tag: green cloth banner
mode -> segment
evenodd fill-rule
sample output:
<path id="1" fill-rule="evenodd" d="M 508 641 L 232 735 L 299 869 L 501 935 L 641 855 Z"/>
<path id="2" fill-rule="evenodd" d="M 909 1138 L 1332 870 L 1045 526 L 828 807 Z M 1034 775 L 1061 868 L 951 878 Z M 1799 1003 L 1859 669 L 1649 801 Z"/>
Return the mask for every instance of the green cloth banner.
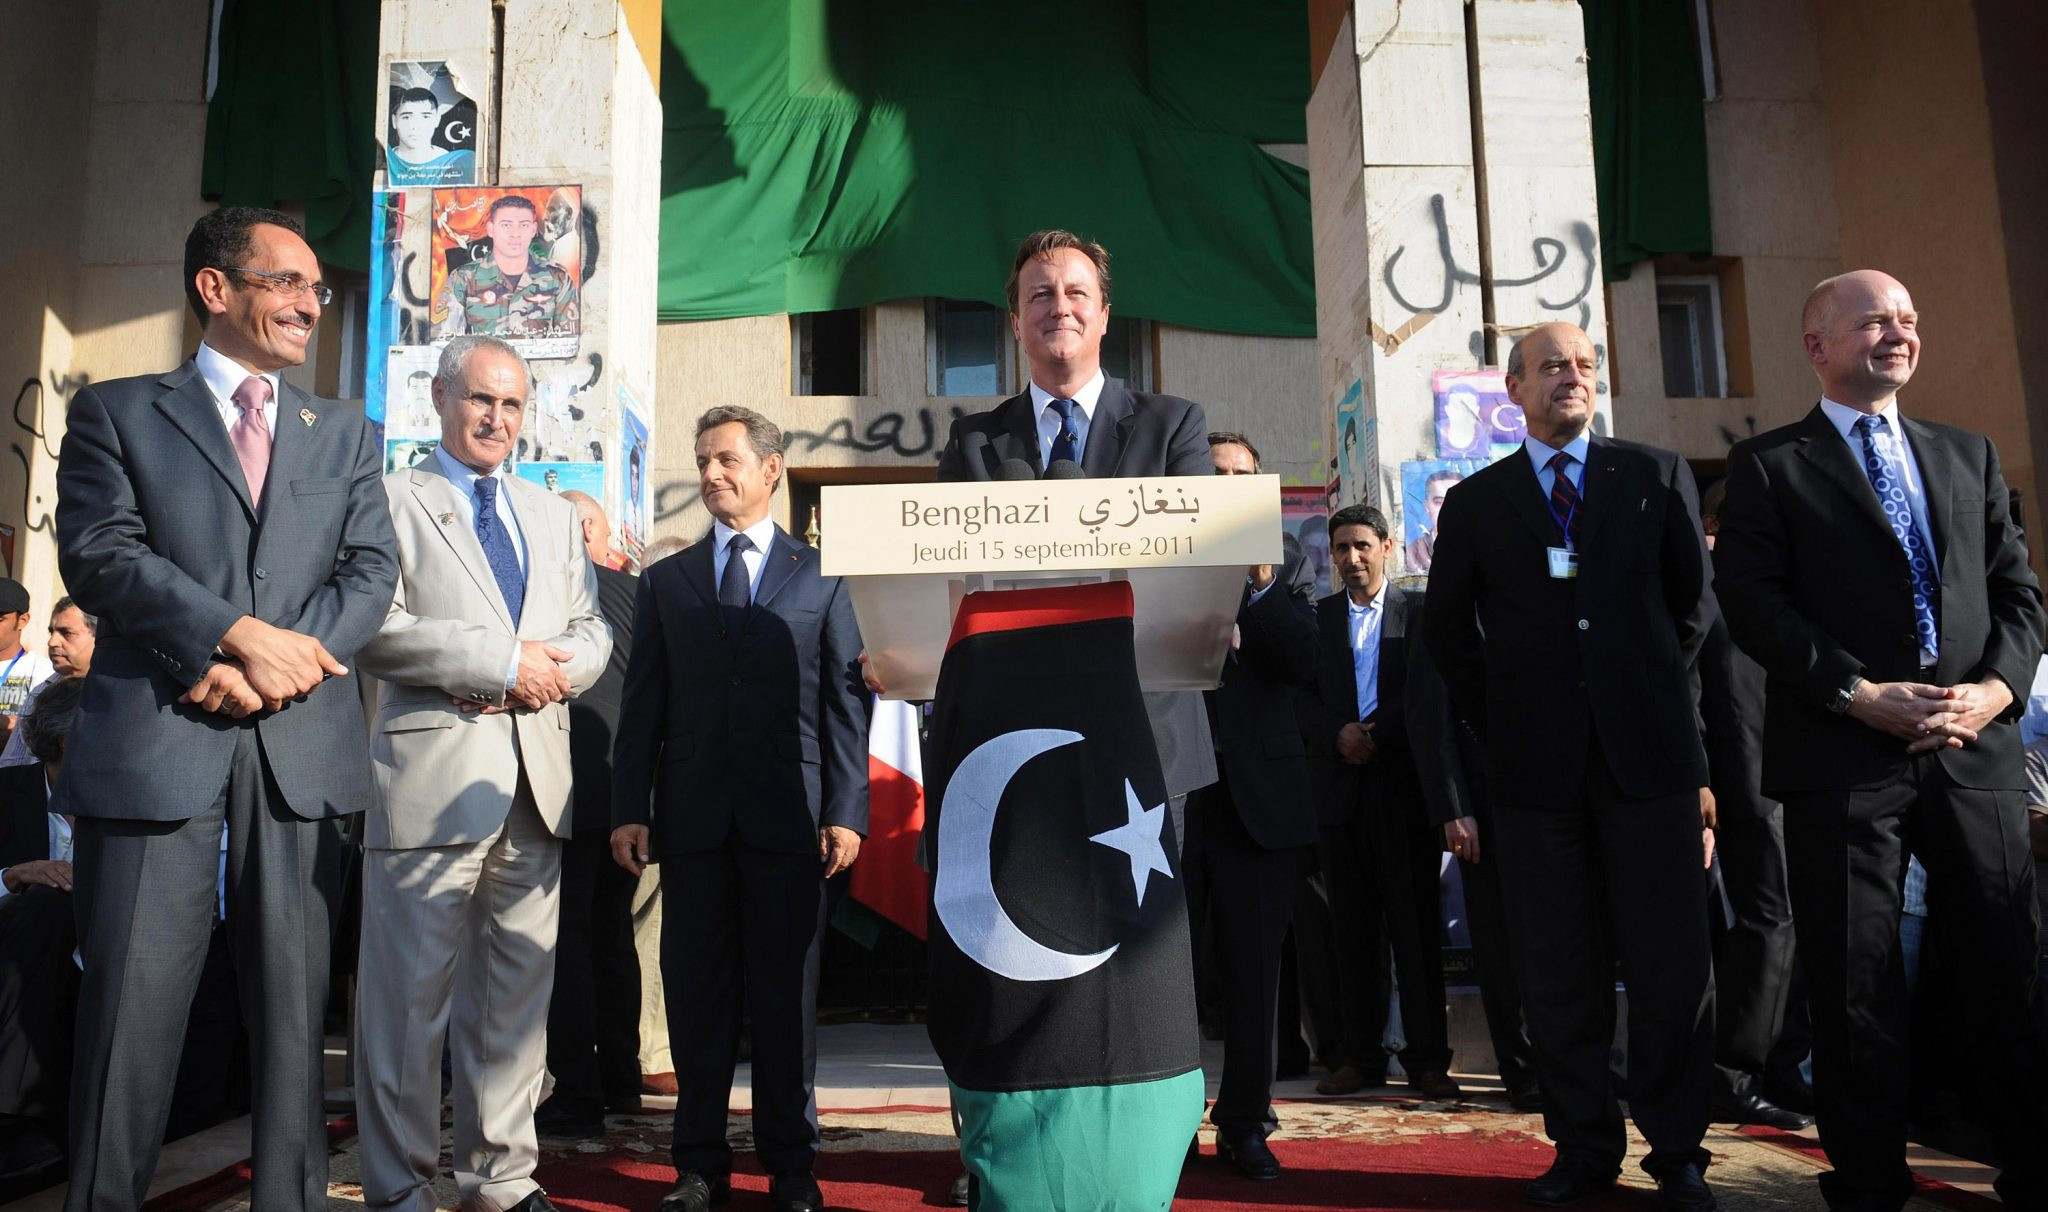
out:
<path id="1" fill-rule="evenodd" d="M 1712 248 L 1703 86 L 1690 0 L 1581 0 L 1589 65 L 1589 88 L 1604 276 L 1611 282 L 1628 278 L 1633 263 L 1668 253 L 1708 255 Z"/>
<path id="2" fill-rule="evenodd" d="M 1305 5 L 1281 3 L 1247 7 L 1218 0 L 1152 0 L 1145 4 L 966 4 L 956 0 L 754 0 L 666 0 L 662 75 L 665 126 L 658 310 L 665 321 L 831 310 L 905 297 L 933 296 L 998 303 L 1016 240 L 1036 228 L 1064 227 L 1105 243 L 1114 256 L 1113 303 L 1120 313 L 1214 331 L 1283 336 L 1313 335 L 1314 301 L 1307 173 L 1264 152 L 1258 144 L 1303 141 L 1308 83 Z"/>

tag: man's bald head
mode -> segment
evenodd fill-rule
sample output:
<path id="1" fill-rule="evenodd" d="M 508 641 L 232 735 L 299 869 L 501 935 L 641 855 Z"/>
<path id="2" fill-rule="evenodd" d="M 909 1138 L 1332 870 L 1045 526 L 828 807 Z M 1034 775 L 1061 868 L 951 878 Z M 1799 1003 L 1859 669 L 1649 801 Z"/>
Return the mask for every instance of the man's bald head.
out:
<path id="1" fill-rule="evenodd" d="M 600 503 L 589 495 L 578 490 L 568 490 L 559 494 L 562 499 L 571 503 L 575 508 L 586 550 L 592 562 L 602 565 L 606 564 L 610 546 L 611 529 L 608 518 Z"/>
<path id="2" fill-rule="evenodd" d="M 1882 271 L 1863 269 L 1838 275 L 1818 283 L 1808 297 L 1802 319 L 1804 348 L 1828 399 L 1867 411 L 1881 411 L 1916 370 L 1921 344 L 1916 311 L 1904 284 Z"/>

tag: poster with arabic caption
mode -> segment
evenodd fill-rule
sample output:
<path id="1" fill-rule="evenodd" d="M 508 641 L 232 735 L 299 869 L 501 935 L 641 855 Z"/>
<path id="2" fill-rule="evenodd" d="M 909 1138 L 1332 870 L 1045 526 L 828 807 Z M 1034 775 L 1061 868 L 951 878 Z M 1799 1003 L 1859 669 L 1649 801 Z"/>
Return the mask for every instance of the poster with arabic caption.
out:
<path id="1" fill-rule="evenodd" d="M 1475 371 L 1437 371 L 1432 376 L 1438 455 L 1447 459 L 1478 459 L 1491 461 L 1521 444 L 1527 435 L 1522 410 L 1508 397 L 1503 370 Z"/>
<path id="2" fill-rule="evenodd" d="M 577 355 L 580 336 L 586 237 L 580 185 L 439 189 L 432 190 L 432 337 L 437 343 L 467 332 L 503 338 L 528 359 L 569 359 Z"/>
<path id="3" fill-rule="evenodd" d="M 386 188 L 467 186 L 476 183 L 479 115 L 475 101 L 466 94 L 447 60 L 392 60 L 387 68 L 387 120 L 384 143 Z"/>

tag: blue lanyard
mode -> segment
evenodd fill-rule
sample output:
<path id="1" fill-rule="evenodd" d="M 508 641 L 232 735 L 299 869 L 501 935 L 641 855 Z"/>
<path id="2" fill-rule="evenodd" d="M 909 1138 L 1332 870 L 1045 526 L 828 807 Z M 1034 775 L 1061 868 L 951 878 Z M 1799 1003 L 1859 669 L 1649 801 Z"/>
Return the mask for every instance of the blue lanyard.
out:
<path id="1" fill-rule="evenodd" d="M 1574 550 L 1569 525 L 1583 501 L 1583 490 L 1581 486 L 1575 495 L 1574 503 L 1561 519 L 1555 509 L 1552 495 L 1546 493 L 1544 499 L 1546 510 L 1558 526 L 1563 541 L 1567 550 Z M 1553 476 L 1562 476 L 1566 474 L 1565 469 L 1554 469 Z"/>

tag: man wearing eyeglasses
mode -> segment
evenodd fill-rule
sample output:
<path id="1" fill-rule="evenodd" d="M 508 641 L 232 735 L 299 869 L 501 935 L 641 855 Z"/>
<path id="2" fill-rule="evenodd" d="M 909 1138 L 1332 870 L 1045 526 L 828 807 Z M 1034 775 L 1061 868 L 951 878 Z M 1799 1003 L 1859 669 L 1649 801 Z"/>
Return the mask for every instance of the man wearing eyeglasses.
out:
<path id="1" fill-rule="evenodd" d="M 494 201 L 485 220 L 490 243 L 489 252 L 450 271 L 433 308 L 436 339 L 468 333 L 487 335 L 513 340 L 574 336 L 578 330 L 579 300 L 574 280 L 563 267 L 533 258 L 533 242 L 539 226 L 537 209 L 527 197 L 509 194 Z"/>
<path id="2" fill-rule="evenodd" d="M 305 360 L 313 328 L 331 295 L 295 221 L 276 211 L 227 207 L 200 218 L 185 242 L 184 288 L 204 334 L 196 355 L 171 372 L 90 384 L 73 398 L 59 463 L 56 519 L 60 572 L 80 608 L 100 618 L 95 655 L 54 797 L 75 818 L 75 907 L 83 972 L 76 1023 L 68 1210 L 136 1209 L 155 1169 L 190 1006 L 216 918 L 216 880 L 225 859 L 225 915 L 252 1053 L 254 1206 L 324 1210 L 328 1168 L 321 1079 L 329 940 L 343 853 L 337 817 L 365 809 L 374 798 L 365 722 L 349 666 L 383 620 L 397 582 L 395 539 L 381 483 L 381 451 L 361 407 L 310 397 L 278 373 Z"/>

